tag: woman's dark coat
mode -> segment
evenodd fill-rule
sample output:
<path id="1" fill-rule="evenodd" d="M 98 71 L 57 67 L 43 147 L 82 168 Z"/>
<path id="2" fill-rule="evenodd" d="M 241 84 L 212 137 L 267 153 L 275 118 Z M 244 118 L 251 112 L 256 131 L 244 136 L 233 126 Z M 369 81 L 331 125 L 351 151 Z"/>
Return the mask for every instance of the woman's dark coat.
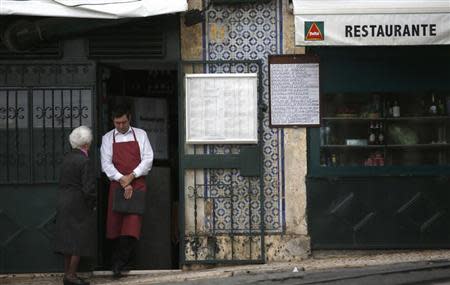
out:
<path id="1" fill-rule="evenodd" d="M 80 150 L 75 149 L 66 155 L 60 169 L 59 197 L 58 197 L 55 240 L 55 251 L 63 254 L 85 256 L 94 256 L 96 251 L 96 200 L 97 196 L 95 184 L 95 176 L 93 171 L 92 164 L 88 157 Z"/>

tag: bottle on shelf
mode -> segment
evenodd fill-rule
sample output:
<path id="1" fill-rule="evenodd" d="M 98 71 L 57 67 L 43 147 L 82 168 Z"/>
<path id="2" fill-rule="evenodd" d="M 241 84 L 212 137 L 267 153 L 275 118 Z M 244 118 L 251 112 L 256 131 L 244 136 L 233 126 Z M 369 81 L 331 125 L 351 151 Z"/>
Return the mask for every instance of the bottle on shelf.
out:
<path id="1" fill-rule="evenodd" d="M 384 166 L 384 157 L 382 153 L 378 152 L 377 152 L 374 154 L 375 166 Z"/>
<path id="2" fill-rule="evenodd" d="M 387 116 L 389 117 L 393 117 L 393 107 L 390 101 L 387 101 L 386 105 L 387 109 Z"/>
<path id="3" fill-rule="evenodd" d="M 336 154 L 333 153 L 331 156 L 331 166 L 337 166 L 337 158 Z"/>
<path id="4" fill-rule="evenodd" d="M 374 145 L 376 142 L 376 137 L 374 124 L 371 120 L 369 128 L 369 132 L 368 141 L 369 145 Z"/>
<path id="5" fill-rule="evenodd" d="M 395 99 L 394 104 L 392 108 L 393 117 L 398 118 L 396 117 L 400 117 L 400 107 L 397 100 L 396 101 Z"/>
<path id="6" fill-rule="evenodd" d="M 384 133 L 383 124 L 384 123 L 380 122 L 378 136 L 378 141 L 377 139 L 378 144 L 383 145 L 384 143 Z"/>
<path id="7" fill-rule="evenodd" d="M 331 128 L 329 123 L 326 123 L 325 126 L 325 134 L 324 132 L 325 138 L 325 142 L 326 146 L 327 144 L 331 144 L 331 138 L 330 140 L 331 132 Z"/>
<path id="8" fill-rule="evenodd" d="M 421 107 L 420 105 L 421 110 L 420 111 L 422 116 L 427 116 L 428 114 L 428 108 L 427 106 L 424 98 L 422 98 L 420 103 Z"/>
<path id="9" fill-rule="evenodd" d="M 442 125 L 438 127 L 437 142 L 438 143 L 442 144 L 446 144 L 447 143 L 446 136 L 446 128 Z"/>
<path id="10" fill-rule="evenodd" d="M 381 110 L 380 105 L 380 95 L 378 94 L 374 94 L 373 97 L 373 104 L 372 102 L 373 113 L 378 114 L 378 116 L 382 115 L 380 113 Z"/>
<path id="11" fill-rule="evenodd" d="M 323 150 L 325 151 L 321 152 L 320 159 L 321 166 L 323 166 L 327 167 L 331 166 L 331 156 L 328 150 Z"/>
<path id="12" fill-rule="evenodd" d="M 320 165 L 323 166 L 327 166 L 327 159 L 326 154 L 322 152 L 320 156 Z"/>
<path id="13" fill-rule="evenodd" d="M 450 96 L 448 96 L 445 98 L 446 102 L 446 115 L 450 115 Z"/>
<path id="14" fill-rule="evenodd" d="M 320 142 L 321 146 L 324 146 L 325 144 L 325 128 L 326 127 L 322 126 L 320 128 Z"/>
<path id="15" fill-rule="evenodd" d="M 379 122 L 375 122 L 374 126 L 375 142 L 374 144 L 379 144 L 378 135 L 379 135 L 380 127 Z"/>
<path id="16" fill-rule="evenodd" d="M 445 109 L 443 101 L 440 97 L 438 100 L 437 111 L 438 115 L 442 116 L 445 115 Z"/>
<path id="17" fill-rule="evenodd" d="M 429 108 L 429 114 L 432 115 L 437 115 L 437 103 L 436 105 L 435 97 L 434 93 L 432 93 L 431 98 L 431 102 Z"/>
<path id="18" fill-rule="evenodd" d="M 377 151 L 369 154 L 368 158 L 364 161 L 364 166 L 384 166 L 385 164 L 384 157 L 382 153 Z"/>
<path id="19" fill-rule="evenodd" d="M 332 166 L 332 162 L 331 155 L 328 151 L 326 154 L 326 166 Z"/>

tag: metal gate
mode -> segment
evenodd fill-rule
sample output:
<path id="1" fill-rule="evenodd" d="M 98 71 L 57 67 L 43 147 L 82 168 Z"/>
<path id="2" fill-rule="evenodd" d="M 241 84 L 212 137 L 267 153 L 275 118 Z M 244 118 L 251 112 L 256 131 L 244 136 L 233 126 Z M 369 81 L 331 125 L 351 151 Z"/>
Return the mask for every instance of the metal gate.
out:
<path id="1" fill-rule="evenodd" d="M 265 262 L 264 235 L 264 195 L 263 166 L 261 161 L 263 133 L 262 119 L 264 107 L 262 100 L 262 61 L 196 61 L 182 62 L 180 69 L 179 123 L 180 137 L 179 149 L 180 159 L 180 202 L 181 208 L 180 215 L 180 235 L 181 245 L 180 249 L 181 263 L 185 265 L 194 264 L 226 264 L 261 263 Z M 258 145 L 185 145 L 185 92 L 184 79 L 185 75 L 195 73 L 258 73 Z"/>
<path id="2" fill-rule="evenodd" d="M 91 63 L 40 63 L 30 64 L 10 63 L 0 65 L 0 192 L 2 196 L 0 200 L 0 267 L 0 273 L 27 272 L 41 272 L 58 271 L 62 269 L 62 262 L 53 252 L 53 243 L 56 209 L 57 185 L 59 166 L 65 153 L 70 150 L 68 136 L 73 128 L 83 124 L 94 128 L 94 99 L 95 66 Z"/>

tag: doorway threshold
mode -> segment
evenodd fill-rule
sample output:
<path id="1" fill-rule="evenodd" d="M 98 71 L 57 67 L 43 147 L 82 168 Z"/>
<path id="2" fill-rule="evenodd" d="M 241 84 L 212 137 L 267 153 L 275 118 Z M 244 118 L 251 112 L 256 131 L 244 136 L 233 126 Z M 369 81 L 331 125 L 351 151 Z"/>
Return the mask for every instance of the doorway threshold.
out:
<path id="1" fill-rule="evenodd" d="M 166 270 L 138 270 L 122 271 L 123 276 L 124 275 L 151 275 L 156 274 L 154 275 L 161 274 L 166 274 L 179 273 L 183 271 L 180 269 L 168 269 Z M 94 271 L 92 272 L 93 276 L 109 276 L 113 275 L 113 272 L 109 270 L 105 270 L 101 271 Z"/>

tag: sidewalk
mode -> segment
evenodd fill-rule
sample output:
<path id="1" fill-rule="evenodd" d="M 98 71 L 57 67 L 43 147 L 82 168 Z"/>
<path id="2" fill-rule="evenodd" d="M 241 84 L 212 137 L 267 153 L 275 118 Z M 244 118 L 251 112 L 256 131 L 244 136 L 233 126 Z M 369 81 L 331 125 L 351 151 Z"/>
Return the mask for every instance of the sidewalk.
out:
<path id="1" fill-rule="evenodd" d="M 92 284 L 109 284 L 126 285 L 153 284 L 173 282 L 173 283 L 203 279 L 211 279 L 211 281 L 223 278 L 234 276 L 266 273 L 287 272 L 291 272 L 296 268 L 300 271 L 315 271 L 336 268 L 350 268 L 413 262 L 422 261 L 427 261 L 450 260 L 450 250 L 424 250 L 420 251 L 315 251 L 311 257 L 300 262 L 273 263 L 261 265 L 248 265 L 242 266 L 220 267 L 212 269 L 192 271 L 170 270 L 162 270 L 142 272 L 129 272 L 133 274 L 118 280 L 114 280 L 109 276 L 109 272 L 94 272 L 94 276 L 88 276 Z M 47 285 L 56 285 L 62 284 L 62 274 L 25 274 L 27 275 L 5 276 L 0 276 L 0 284 Z"/>

